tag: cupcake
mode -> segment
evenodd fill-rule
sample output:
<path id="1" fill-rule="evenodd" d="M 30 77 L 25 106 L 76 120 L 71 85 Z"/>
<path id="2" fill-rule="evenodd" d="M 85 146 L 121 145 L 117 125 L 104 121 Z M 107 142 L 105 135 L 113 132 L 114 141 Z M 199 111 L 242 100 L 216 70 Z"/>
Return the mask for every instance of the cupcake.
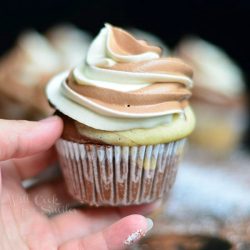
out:
<path id="1" fill-rule="evenodd" d="M 237 148 L 244 132 L 245 124 L 245 106 L 244 97 L 245 85 L 242 72 L 239 68 L 228 56 L 228 55 L 219 48 L 197 37 L 190 37 L 183 40 L 177 47 L 175 54 L 193 67 L 194 71 L 194 81 L 195 85 L 191 101 L 192 105 L 197 116 L 197 125 L 195 130 L 191 137 L 192 144 L 199 146 L 219 157 L 227 155 Z"/>
<path id="2" fill-rule="evenodd" d="M 49 78 L 57 72 L 61 71 L 60 64 L 60 60 L 57 54 L 49 43 L 46 38 L 35 31 L 26 31 L 18 39 L 14 48 L 3 57 L 0 62 L 0 94 L 13 101 L 16 105 L 12 105 L 14 110 L 20 110 L 16 119 L 19 118 L 19 113 L 21 114 L 25 112 L 29 117 L 34 115 L 38 118 L 47 115 L 51 113 L 51 109 L 48 104 L 44 92 L 44 88 Z M 11 102 L 5 102 L 9 109 Z M 6 105 L 1 108 L 5 109 Z M 28 118 L 26 116 L 21 118 Z"/>
<path id="3" fill-rule="evenodd" d="M 58 53 L 60 57 L 63 69 L 69 69 L 81 63 L 92 39 L 91 35 L 87 32 L 79 29 L 71 24 L 60 24 L 49 29 L 49 30 L 46 34 L 47 38 Z"/>
<path id="4" fill-rule="evenodd" d="M 48 99 L 64 122 L 64 130 L 62 136 L 56 143 L 61 168 L 70 194 L 82 203 L 97 206 L 122 206 L 152 202 L 167 195 L 174 182 L 177 169 L 177 164 L 181 155 L 186 138 L 193 130 L 195 121 L 193 113 L 188 102 L 191 95 L 190 89 L 192 85 L 192 69 L 179 59 L 161 57 L 161 49 L 136 38 L 122 29 L 106 24 L 91 44 L 88 51 L 84 62 L 70 71 L 59 74 L 48 83 L 46 91 Z"/>

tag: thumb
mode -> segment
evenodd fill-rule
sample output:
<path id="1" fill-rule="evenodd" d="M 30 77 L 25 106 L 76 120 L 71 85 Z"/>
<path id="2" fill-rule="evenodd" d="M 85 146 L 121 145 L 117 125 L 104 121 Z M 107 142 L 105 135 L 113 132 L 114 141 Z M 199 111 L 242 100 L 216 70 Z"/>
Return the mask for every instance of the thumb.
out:
<path id="1" fill-rule="evenodd" d="M 151 219 L 144 217 L 140 215 L 131 215 L 124 218 L 107 228 L 102 231 L 92 235 L 85 237 L 69 241 L 60 246 L 58 250 L 69 250 L 73 249 L 92 250 L 101 250 L 99 249 L 108 250 L 118 250 L 123 249 L 131 245 L 139 240 L 153 227 L 153 223 Z"/>
<path id="2" fill-rule="evenodd" d="M 13 158 L 28 156 L 48 149 L 52 146 L 59 137 L 61 135 L 63 126 L 62 121 L 59 117 L 54 116 L 45 119 L 38 122 L 24 121 L 0 120 L 0 161 L 7 160 Z"/>

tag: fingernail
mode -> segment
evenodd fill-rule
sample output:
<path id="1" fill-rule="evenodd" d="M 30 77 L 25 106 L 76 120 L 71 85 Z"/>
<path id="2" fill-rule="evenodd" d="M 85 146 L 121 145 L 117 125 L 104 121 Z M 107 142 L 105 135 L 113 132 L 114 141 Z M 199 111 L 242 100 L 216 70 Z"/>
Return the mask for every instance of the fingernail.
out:
<path id="1" fill-rule="evenodd" d="M 147 225 L 146 230 L 144 230 L 140 229 L 134 232 L 130 235 L 127 238 L 124 242 L 125 243 L 123 244 L 128 246 L 133 244 L 138 241 L 145 236 L 145 234 L 153 228 L 153 223 L 152 219 L 148 218 L 146 218 Z"/>
<path id="2" fill-rule="evenodd" d="M 124 245 L 128 246 L 133 244 L 138 241 L 143 237 L 145 236 L 145 232 L 141 229 L 138 230 L 134 232 L 130 235 L 127 238 L 124 242 Z"/>
<path id="3" fill-rule="evenodd" d="M 48 123 L 52 122 L 57 119 L 59 118 L 56 116 L 51 116 L 46 118 L 45 118 L 39 121 L 42 123 Z"/>
<path id="4" fill-rule="evenodd" d="M 147 222 L 147 227 L 146 232 L 150 231 L 152 229 L 154 224 L 152 219 L 148 218 L 146 218 Z"/>

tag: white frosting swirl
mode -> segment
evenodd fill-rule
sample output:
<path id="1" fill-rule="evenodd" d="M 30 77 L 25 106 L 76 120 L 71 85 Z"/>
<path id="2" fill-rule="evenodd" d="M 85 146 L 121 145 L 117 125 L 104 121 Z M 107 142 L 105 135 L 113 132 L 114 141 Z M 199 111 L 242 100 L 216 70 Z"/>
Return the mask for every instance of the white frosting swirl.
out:
<path id="1" fill-rule="evenodd" d="M 111 28 L 107 23 L 106 25 L 92 43 L 89 49 L 85 63 L 75 68 L 73 72 L 74 77 L 78 84 L 88 85 L 107 88 L 125 92 L 139 89 L 150 85 L 156 82 L 178 82 L 186 85 L 188 88 L 192 86 L 192 80 L 188 77 L 180 75 L 163 73 L 129 72 L 119 71 L 101 68 L 99 67 L 112 66 L 119 62 L 135 62 L 155 59 L 161 56 L 157 53 L 152 51 L 140 54 L 125 55 L 117 54 L 110 48 L 109 43 Z"/>
<path id="2" fill-rule="evenodd" d="M 65 72 L 58 75 L 51 80 L 48 84 L 46 90 L 47 95 L 48 99 L 59 111 L 75 120 L 88 126 L 96 129 L 110 131 L 119 131 L 132 129 L 137 128 L 149 128 L 163 124 L 166 124 L 172 121 L 172 115 L 165 115 L 156 117 L 144 118 L 120 118 L 112 117 L 101 115 L 91 110 L 84 107 L 76 102 L 73 101 L 63 94 L 61 90 L 61 85 L 65 80 L 69 73 L 70 72 Z"/>
<path id="3" fill-rule="evenodd" d="M 184 74 L 160 72 L 138 72 L 113 70 L 109 68 L 119 63 L 130 63 L 153 60 L 160 58 L 160 49 L 147 45 L 144 41 L 139 41 L 142 47 L 147 46 L 150 48 L 141 53 L 118 53 L 110 44 L 112 29 L 111 25 L 106 24 L 92 43 L 87 54 L 85 62 L 73 70 L 73 77 L 76 83 L 80 85 L 84 85 L 114 90 L 122 92 L 128 92 L 141 89 L 156 83 L 174 83 L 181 84 L 187 88 L 192 87 L 192 79 Z M 159 112 L 134 114 L 104 107 L 101 105 L 79 94 L 67 86 L 65 82 L 65 75 L 60 75 L 52 80 L 49 84 L 47 90 L 47 95 L 49 100 L 58 110 L 83 124 L 98 129 L 112 131 L 117 131 L 138 128 L 148 128 L 171 122 L 173 113 L 179 113 L 181 116 L 184 112 L 183 108 L 168 110 L 160 110 Z"/>
<path id="4" fill-rule="evenodd" d="M 63 81 L 61 88 L 61 89 L 65 95 L 66 96 L 71 99 L 83 106 L 88 108 L 96 112 L 106 116 L 116 117 L 131 118 L 141 118 L 152 117 L 150 118 L 176 113 L 181 113 L 179 109 L 171 110 L 162 110 L 158 112 L 146 113 L 135 113 L 137 114 L 132 113 L 117 111 L 113 111 L 115 110 L 106 107 L 94 102 L 87 98 L 81 95 L 74 91 L 67 85 L 65 81 Z"/>

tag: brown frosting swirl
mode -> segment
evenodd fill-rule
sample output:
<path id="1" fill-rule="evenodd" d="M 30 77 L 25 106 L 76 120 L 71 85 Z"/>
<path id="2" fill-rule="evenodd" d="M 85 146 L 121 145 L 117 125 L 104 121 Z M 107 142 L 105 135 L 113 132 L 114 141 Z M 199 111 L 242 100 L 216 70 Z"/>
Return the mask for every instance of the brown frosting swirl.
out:
<path id="1" fill-rule="evenodd" d="M 73 73 L 70 74 L 66 82 L 67 86 L 76 93 L 86 98 L 92 102 L 101 106 L 117 112 L 123 112 L 133 114 L 137 114 L 158 113 L 162 111 L 176 112 L 176 110 L 183 110 L 188 104 L 188 100 L 191 95 L 189 88 L 183 79 L 191 79 L 193 74 L 192 70 L 189 66 L 179 59 L 175 58 L 164 58 L 160 57 L 161 51 L 159 47 L 149 45 L 144 41 L 138 40 L 128 33 L 121 29 L 112 26 L 107 39 L 107 48 L 108 52 L 115 60 L 115 64 L 108 65 L 106 64 L 97 64 L 96 66 L 101 69 L 112 72 L 119 72 L 139 74 L 151 74 L 150 84 L 138 89 L 130 91 L 120 91 L 106 87 L 95 86 L 82 82 L 79 84 Z M 123 56 L 132 55 L 141 55 L 147 53 L 153 53 L 155 58 L 150 59 L 138 60 L 138 58 L 133 58 L 129 61 L 125 58 L 123 61 Z M 159 75 L 163 79 L 158 80 Z M 153 79 L 156 74 L 156 80 Z M 164 78 L 166 75 L 166 81 Z"/>
<path id="2" fill-rule="evenodd" d="M 111 30 L 110 34 L 109 45 L 115 53 L 125 55 L 134 55 L 141 54 L 147 52 L 152 51 L 158 54 L 162 53 L 161 52 L 161 49 L 159 47 L 148 45 L 146 41 L 140 40 L 138 40 L 132 36 L 132 35 L 121 29 L 117 27 L 112 27 Z"/>
<path id="3" fill-rule="evenodd" d="M 81 95 L 86 97 L 94 102 L 111 109 L 123 112 L 134 113 L 149 113 L 156 112 L 162 110 L 182 109 L 188 105 L 188 99 L 190 98 L 191 94 L 190 90 L 189 90 L 182 85 L 178 83 L 157 83 L 141 89 L 134 91 L 124 92 L 103 88 L 85 85 L 81 85 L 77 84 L 71 73 L 66 82 L 69 87 L 76 92 Z"/>

